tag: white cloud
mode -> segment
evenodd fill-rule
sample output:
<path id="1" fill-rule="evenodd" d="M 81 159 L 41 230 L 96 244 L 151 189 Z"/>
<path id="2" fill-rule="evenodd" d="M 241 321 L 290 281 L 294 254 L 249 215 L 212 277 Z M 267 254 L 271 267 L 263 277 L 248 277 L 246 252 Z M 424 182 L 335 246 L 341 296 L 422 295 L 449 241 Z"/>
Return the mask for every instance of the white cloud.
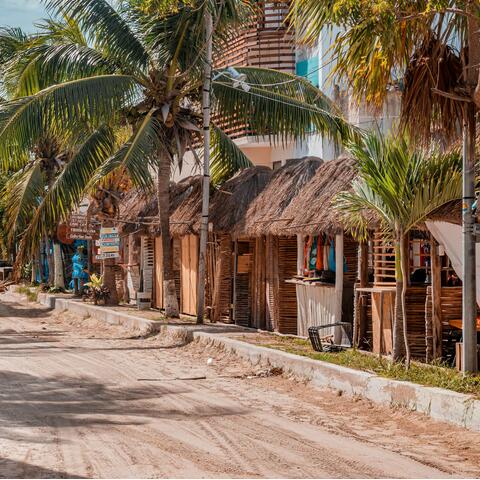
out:
<path id="1" fill-rule="evenodd" d="M 33 23 L 39 19 L 46 16 L 46 13 L 44 7 L 39 0 L 0 0 L 0 25 L 5 26 L 19 26 L 27 30 L 33 30 Z"/>

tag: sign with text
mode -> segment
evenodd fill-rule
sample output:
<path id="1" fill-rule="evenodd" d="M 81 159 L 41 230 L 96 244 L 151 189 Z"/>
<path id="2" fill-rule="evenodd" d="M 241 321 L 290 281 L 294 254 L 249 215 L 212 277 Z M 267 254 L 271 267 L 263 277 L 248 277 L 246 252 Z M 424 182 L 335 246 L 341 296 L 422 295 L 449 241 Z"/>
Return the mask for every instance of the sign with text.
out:
<path id="1" fill-rule="evenodd" d="M 99 238 L 99 223 L 93 220 L 88 219 L 86 215 L 78 214 L 72 214 L 69 219 L 67 231 L 67 238 L 73 240 L 77 239 L 86 240 L 93 240 Z"/>
<path id="2" fill-rule="evenodd" d="M 120 257 L 119 251 L 120 249 L 120 239 L 118 229 L 115 227 L 104 227 L 100 229 L 100 238 L 97 242 L 99 247 L 99 256 L 104 257 L 101 259 L 110 258 L 116 258 Z"/>
<path id="3" fill-rule="evenodd" d="M 95 259 L 98 260 L 103 260 L 113 258 L 120 258 L 120 256 L 119 252 L 113 252 L 109 253 L 101 253 L 95 256 Z"/>

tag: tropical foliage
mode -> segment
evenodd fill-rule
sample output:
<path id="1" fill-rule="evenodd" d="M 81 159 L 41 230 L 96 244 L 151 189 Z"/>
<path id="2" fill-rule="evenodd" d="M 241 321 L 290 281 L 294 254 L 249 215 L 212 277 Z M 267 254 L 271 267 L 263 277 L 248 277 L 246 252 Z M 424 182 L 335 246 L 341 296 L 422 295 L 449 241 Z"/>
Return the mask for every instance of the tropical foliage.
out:
<path id="1" fill-rule="evenodd" d="M 357 161 L 359 177 L 353 184 L 351 191 L 339 194 L 336 200 L 336 208 L 343 214 L 346 224 L 357 237 L 365 238 L 371 225 L 372 217 L 387 238 L 391 238 L 396 246 L 396 277 L 397 287 L 393 353 L 394 359 L 401 359 L 405 347 L 408 366 L 410 359 L 407 337 L 407 312 L 405 306 L 406 289 L 409 281 L 408 274 L 408 233 L 424 221 L 430 214 L 443 205 L 462 196 L 462 166 L 461 157 L 457 154 L 443 154 L 433 151 L 427 153 L 414 149 L 409 141 L 403 138 L 382 137 L 375 134 L 368 134 L 361 143 L 354 143 L 349 146 L 349 150 Z"/>
<path id="2" fill-rule="evenodd" d="M 469 60 L 473 66 L 478 64 L 479 47 L 473 47 L 479 43 L 480 7 L 478 2 L 445 0 L 421 0 L 417 1 L 399 0 L 334 0 L 323 2 L 315 0 L 294 0 L 292 12 L 295 27 L 303 41 L 312 44 L 323 34 L 333 30 L 334 38 L 330 52 L 335 61 L 332 75 L 347 81 L 355 98 L 359 101 L 365 100 L 377 106 L 383 104 L 390 89 L 396 87 L 402 91 L 402 121 L 412 137 L 423 140 L 431 137 L 432 133 L 447 139 L 457 135 L 462 121 L 462 104 L 474 96 L 473 90 L 469 90 L 464 72 Z M 465 53 L 470 43 L 470 57 Z"/>
<path id="3" fill-rule="evenodd" d="M 98 168 L 91 182 L 99 181 L 120 168 L 138 185 L 146 189 L 155 186 L 152 172 L 156 172 L 160 215 L 160 232 L 169 232 L 169 202 L 168 189 L 171 164 L 176 161 L 181 168 L 186 149 L 193 150 L 201 141 L 201 95 L 205 57 L 204 12 L 208 7 L 214 19 L 214 51 L 219 52 L 251 11 L 246 1 L 228 0 L 220 3 L 207 1 L 169 2 L 168 8 L 156 10 L 157 2 L 125 1 L 116 10 L 108 0 L 47 0 L 46 4 L 53 18 L 64 18 L 47 22 L 45 32 L 32 39 L 17 61 L 7 65 L 4 74 L 6 88 L 15 95 L 0 106 L 0 158 L 12 158 L 17 162 L 29 155 L 47 130 L 61 137 L 85 130 L 92 136 L 75 143 L 78 152 Z M 267 136 L 273 143 L 303 138 L 313 128 L 340 143 L 352 133 L 327 97 L 307 81 L 285 73 L 255 68 L 241 68 L 250 87 L 248 92 L 235 85 L 231 77 L 222 72 L 213 83 L 213 101 L 212 170 L 215 183 L 248 165 L 249 161 L 225 132 L 226 128 L 243 124 L 258 135 Z M 163 234 L 164 274 L 167 295 L 174 296 L 169 237 Z M 112 152 L 111 129 L 120 127 L 129 133 L 129 138 Z M 26 243 L 33 247 L 38 236 L 34 236 Z M 51 195 L 46 212 L 53 211 Z M 60 208 L 59 218 L 64 217 L 66 210 Z M 78 191 L 72 193 L 78 199 Z"/>

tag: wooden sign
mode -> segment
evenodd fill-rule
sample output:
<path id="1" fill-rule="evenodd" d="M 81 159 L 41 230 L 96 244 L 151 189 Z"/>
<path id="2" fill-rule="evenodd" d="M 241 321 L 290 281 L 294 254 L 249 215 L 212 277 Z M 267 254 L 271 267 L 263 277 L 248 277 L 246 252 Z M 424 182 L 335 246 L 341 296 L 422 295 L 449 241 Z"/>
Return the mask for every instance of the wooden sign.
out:
<path id="1" fill-rule="evenodd" d="M 99 238 L 99 223 L 95 221 L 88 219 L 86 215 L 76 214 L 72 214 L 69 219 L 66 237 L 72 240 L 78 239 L 85 240 L 93 240 Z"/>

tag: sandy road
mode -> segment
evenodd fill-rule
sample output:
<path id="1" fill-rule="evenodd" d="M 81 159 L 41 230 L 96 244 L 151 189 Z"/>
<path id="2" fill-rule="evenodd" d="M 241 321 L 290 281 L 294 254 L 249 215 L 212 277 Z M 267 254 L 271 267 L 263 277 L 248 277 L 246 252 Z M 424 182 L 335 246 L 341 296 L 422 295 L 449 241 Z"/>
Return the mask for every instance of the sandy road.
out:
<path id="1" fill-rule="evenodd" d="M 81 477 L 435 477 L 480 475 L 479 435 L 430 421 L 419 415 L 375 407 L 364 401 L 341 397 L 329 392 L 319 392 L 294 380 L 278 376 L 262 378 L 257 369 L 219 351 L 206 349 L 195 343 L 182 347 L 159 337 L 143 339 L 131 338 L 131 333 L 65 314 L 51 314 L 41 307 L 24 306 L 1 298 L 0 303 L 0 477 Z M 215 360 L 207 366 L 208 356 Z"/>

